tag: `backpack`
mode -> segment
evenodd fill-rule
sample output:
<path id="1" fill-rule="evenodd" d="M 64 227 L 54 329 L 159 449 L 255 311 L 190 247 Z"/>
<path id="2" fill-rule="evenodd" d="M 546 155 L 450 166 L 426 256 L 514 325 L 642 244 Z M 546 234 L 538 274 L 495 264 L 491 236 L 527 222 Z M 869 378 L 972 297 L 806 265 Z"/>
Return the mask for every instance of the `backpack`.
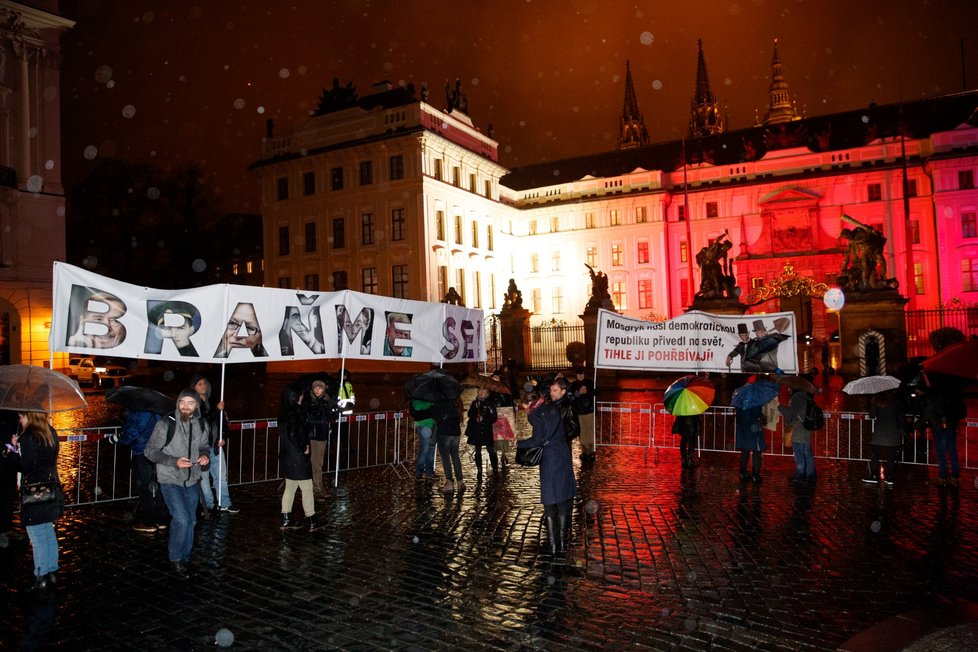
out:
<path id="1" fill-rule="evenodd" d="M 166 417 L 167 421 L 167 432 L 164 444 L 161 449 L 166 447 L 172 440 L 175 434 L 176 424 L 176 420 L 173 415 L 169 415 Z M 198 416 L 198 423 L 202 431 L 203 431 L 207 423 L 203 416 Z"/>
<path id="2" fill-rule="evenodd" d="M 802 423 L 803 427 L 810 431 L 820 430 L 824 425 L 824 414 L 822 410 L 811 396 L 808 396 Z"/>

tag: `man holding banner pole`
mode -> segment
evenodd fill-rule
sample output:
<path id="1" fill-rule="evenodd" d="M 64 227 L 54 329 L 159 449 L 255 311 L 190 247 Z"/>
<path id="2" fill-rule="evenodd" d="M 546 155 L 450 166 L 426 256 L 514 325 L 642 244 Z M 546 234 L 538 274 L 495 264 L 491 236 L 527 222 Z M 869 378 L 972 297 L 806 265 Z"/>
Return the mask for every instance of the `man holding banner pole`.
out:
<path id="1" fill-rule="evenodd" d="M 202 375 L 197 374 L 191 379 L 191 387 L 199 397 L 199 414 L 208 423 L 210 431 L 211 458 L 217 458 L 217 464 L 202 476 L 201 485 L 206 511 L 216 508 L 221 512 L 235 514 L 240 511 L 232 505 L 227 482 L 227 466 L 223 450 L 228 422 L 222 399 L 212 406 L 209 400 L 212 390 L 210 382 Z M 217 494 L 215 506 L 215 493 Z M 214 486 L 212 491 L 211 482 Z"/>

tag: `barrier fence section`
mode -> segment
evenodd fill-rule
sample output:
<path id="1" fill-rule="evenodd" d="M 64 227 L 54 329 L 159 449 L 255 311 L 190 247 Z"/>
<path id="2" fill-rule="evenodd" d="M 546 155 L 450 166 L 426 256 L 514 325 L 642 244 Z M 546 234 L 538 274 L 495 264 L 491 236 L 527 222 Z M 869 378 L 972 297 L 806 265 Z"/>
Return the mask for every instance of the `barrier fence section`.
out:
<path id="1" fill-rule="evenodd" d="M 64 490 L 66 507 L 133 499 L 138 495 L 131 471 L 131 448 L 111 443 L 121 432 L 118 426 L 96 428 L 64 429 L 59 431 L 60 451 L 57 466 Z M 324 464 L 325 481 L 330 483 L 337 466 L 337 446 L 339 470 L 344 471 L 380 466 L 398 467 L 406 460 L 414 461 L 417 445 L 410 417 L 405 411 L 345 414 L 338 429 L 339 435 L 330 434 Z M 280 480 L 278 423 L 275 419 L 231 421 L 225 440 L 223 455 L 228 468 L 228 485 L 232 486 Z"/>
<path id="2" fill-rule="evenodd" d="M 674 417 L 659 403 L 654 405 L 631 403 L 597 402 L 596 443 L 600 446 L 645 446 L 659 448 L 679 448 L 679 435 L 671 433 Z M 812 434 L 812 450 L 816 457 L 854 461 L 866 461 L 870 458 L 873 423 L 866 412 L 825 412 L 825 426 Z M 699 451 L 735 452 L 735 408 L 714 405 L 703 414 L 703 430 L 698 442 Z M 936 452 L 931 431 L 923 426 L 907 429 L 896 460 L 905 463 L 937 466 Z M 956 441 L 960 467 L 970 469 L 978 467 L 978 460 L 970 453 L 978 448 L 978 419 L 965 419 L 960 422 Z M 784 445 L 782 418 L 774 430 L 765 430 L 767 454 L 792 456 L 792 448 Z M 913 415 L 907 415 L 908 423 L 913 423 Z"/>

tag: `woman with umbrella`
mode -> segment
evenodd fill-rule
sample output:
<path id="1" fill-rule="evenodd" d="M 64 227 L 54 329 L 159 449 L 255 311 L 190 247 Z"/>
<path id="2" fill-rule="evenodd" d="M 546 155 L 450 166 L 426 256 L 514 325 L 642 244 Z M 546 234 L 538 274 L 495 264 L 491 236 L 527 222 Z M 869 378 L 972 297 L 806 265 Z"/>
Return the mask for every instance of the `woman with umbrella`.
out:
<path id="1" fill-rule="evenodd" d="M 55 586 L 58 567 L 58 544 L 53 522 L 63 514 L 60 484 L 56 466 L 59 449 L 57 433 L 51 426 L 46 412 L 19 412 L 22 435 L 14 438 L 14 446 L 19 444 L 22 476 L 21 487 L 22 496 L 21 519 L 32 545 L 36 589 L 42 590 Z"/>
<path id="2" fill-rule="evenodd" d="M 873 395 L 870 405 L 869 418 L 874 421 L 873 432 L 870 442 L 871 447 L 870 466 L 870 476 L 862 479 L 866 484 L 878 484 L 880 480 L 880 457 L 885 454 L 884 480 L 886 485 L 893 485 L 892 475 L 895 463 L 896 451 L 903 442 L 902 415 L 903 411 L 895 389 L 891 389 Z"/>
<path id="3" fill-rule="evenodd" d="M 763 405 L 779 394 L 778 384 L 765 379 L 757 379 L 735 390 L 732 400 L 735 411 L 735 447 L 741 451 L 740 472 L 740 481 L 745 482 L 752 479 L 755 483 L 760 483 L 761 456 L 766 446 L 763 425 Z M 752 452 L 753 454 L 751 473 L 748 474 L 747 465 Z"/>
<path id="4" fill-rule="evenodd" d="M 680 435 L 680 451 L 683 470 L 695 468 L 695 451 L 698 438 L 702 431 L 702 415 L 712 402 L 715 396 L 715 387 L 709 379 L 701 375 L 688 375 L 680 378 L 671 384 L 664 393 L 663 400 L 666 409 L 675 416 L 671 433 Z"/>
<path id="5" fill-rule="evenodd" d="M 540 490 L 551 551 L 555 559 L 565 555 L 570 512 L 573 499 L 576 495 L 576 485 L 572 462 L 570 443 L 566 437 L 565 420 L 570 407 L 567 397 L 567 381 L 563 378 L 555 378 L 549 386 L 549 395 L 545 401 L 522 405 L 528 412 L 528 419 L 532 428 L 532 437 L 518 442 L 517 448 L 543 447 L 540 465 Z"/>
<path id="6" fill-rule="evenodd" d="M 497 409 L 491 398 L 489 389 L 482 387 L 478 389 L 477 398 L 469 405 L 466 431 L 467 443 L 475 447 L 475 460 L 477 468 L 477 480 L 481 481 L 483 474 L 483 464 L 482 449 L 486 448 L 489 458 L 493 475 L 498 474 L 498 458 L 494 447 L 493 426 L 497 419 Z"/>

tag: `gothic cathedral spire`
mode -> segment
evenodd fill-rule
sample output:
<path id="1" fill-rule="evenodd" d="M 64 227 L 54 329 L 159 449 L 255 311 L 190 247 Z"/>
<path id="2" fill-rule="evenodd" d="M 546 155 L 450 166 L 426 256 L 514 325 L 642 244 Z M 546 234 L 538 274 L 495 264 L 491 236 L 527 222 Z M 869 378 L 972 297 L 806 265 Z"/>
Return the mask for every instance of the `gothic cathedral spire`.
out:
<path id="1" fill-rule="evenodd" d="M 765 125 L 801 120 L 789 95 L 788 86 L 784 79 L 781 61 L 778 54 L 777 45 L 777 39 L 775 39 L 772 60 L 772 73 L 769 91 L 769 98 L 768 109 L 761 123 Z"/>
<path id="2" fill-rule="evenodd" d="M 644 118 L 638 108 L 637 100 L 630 71 L 630 62 L 626 60 L 626 73 L 624 102 L 620 125 L 618 144 L 618 149 L 626 149 L 648 145 L 650 141 L 649 134 L 644 122 Z"/>
<path id="3" fill-rule="evenodd" d="M 724 119 L 720 113 L 718 101 L 711 89 L 704 57 L 701 38 L 698 42 L 698 57 L 695 92 L 691 104 L 689 127 L 689 137 L 695 138 L 723 133 L 725 129 Z"/>

